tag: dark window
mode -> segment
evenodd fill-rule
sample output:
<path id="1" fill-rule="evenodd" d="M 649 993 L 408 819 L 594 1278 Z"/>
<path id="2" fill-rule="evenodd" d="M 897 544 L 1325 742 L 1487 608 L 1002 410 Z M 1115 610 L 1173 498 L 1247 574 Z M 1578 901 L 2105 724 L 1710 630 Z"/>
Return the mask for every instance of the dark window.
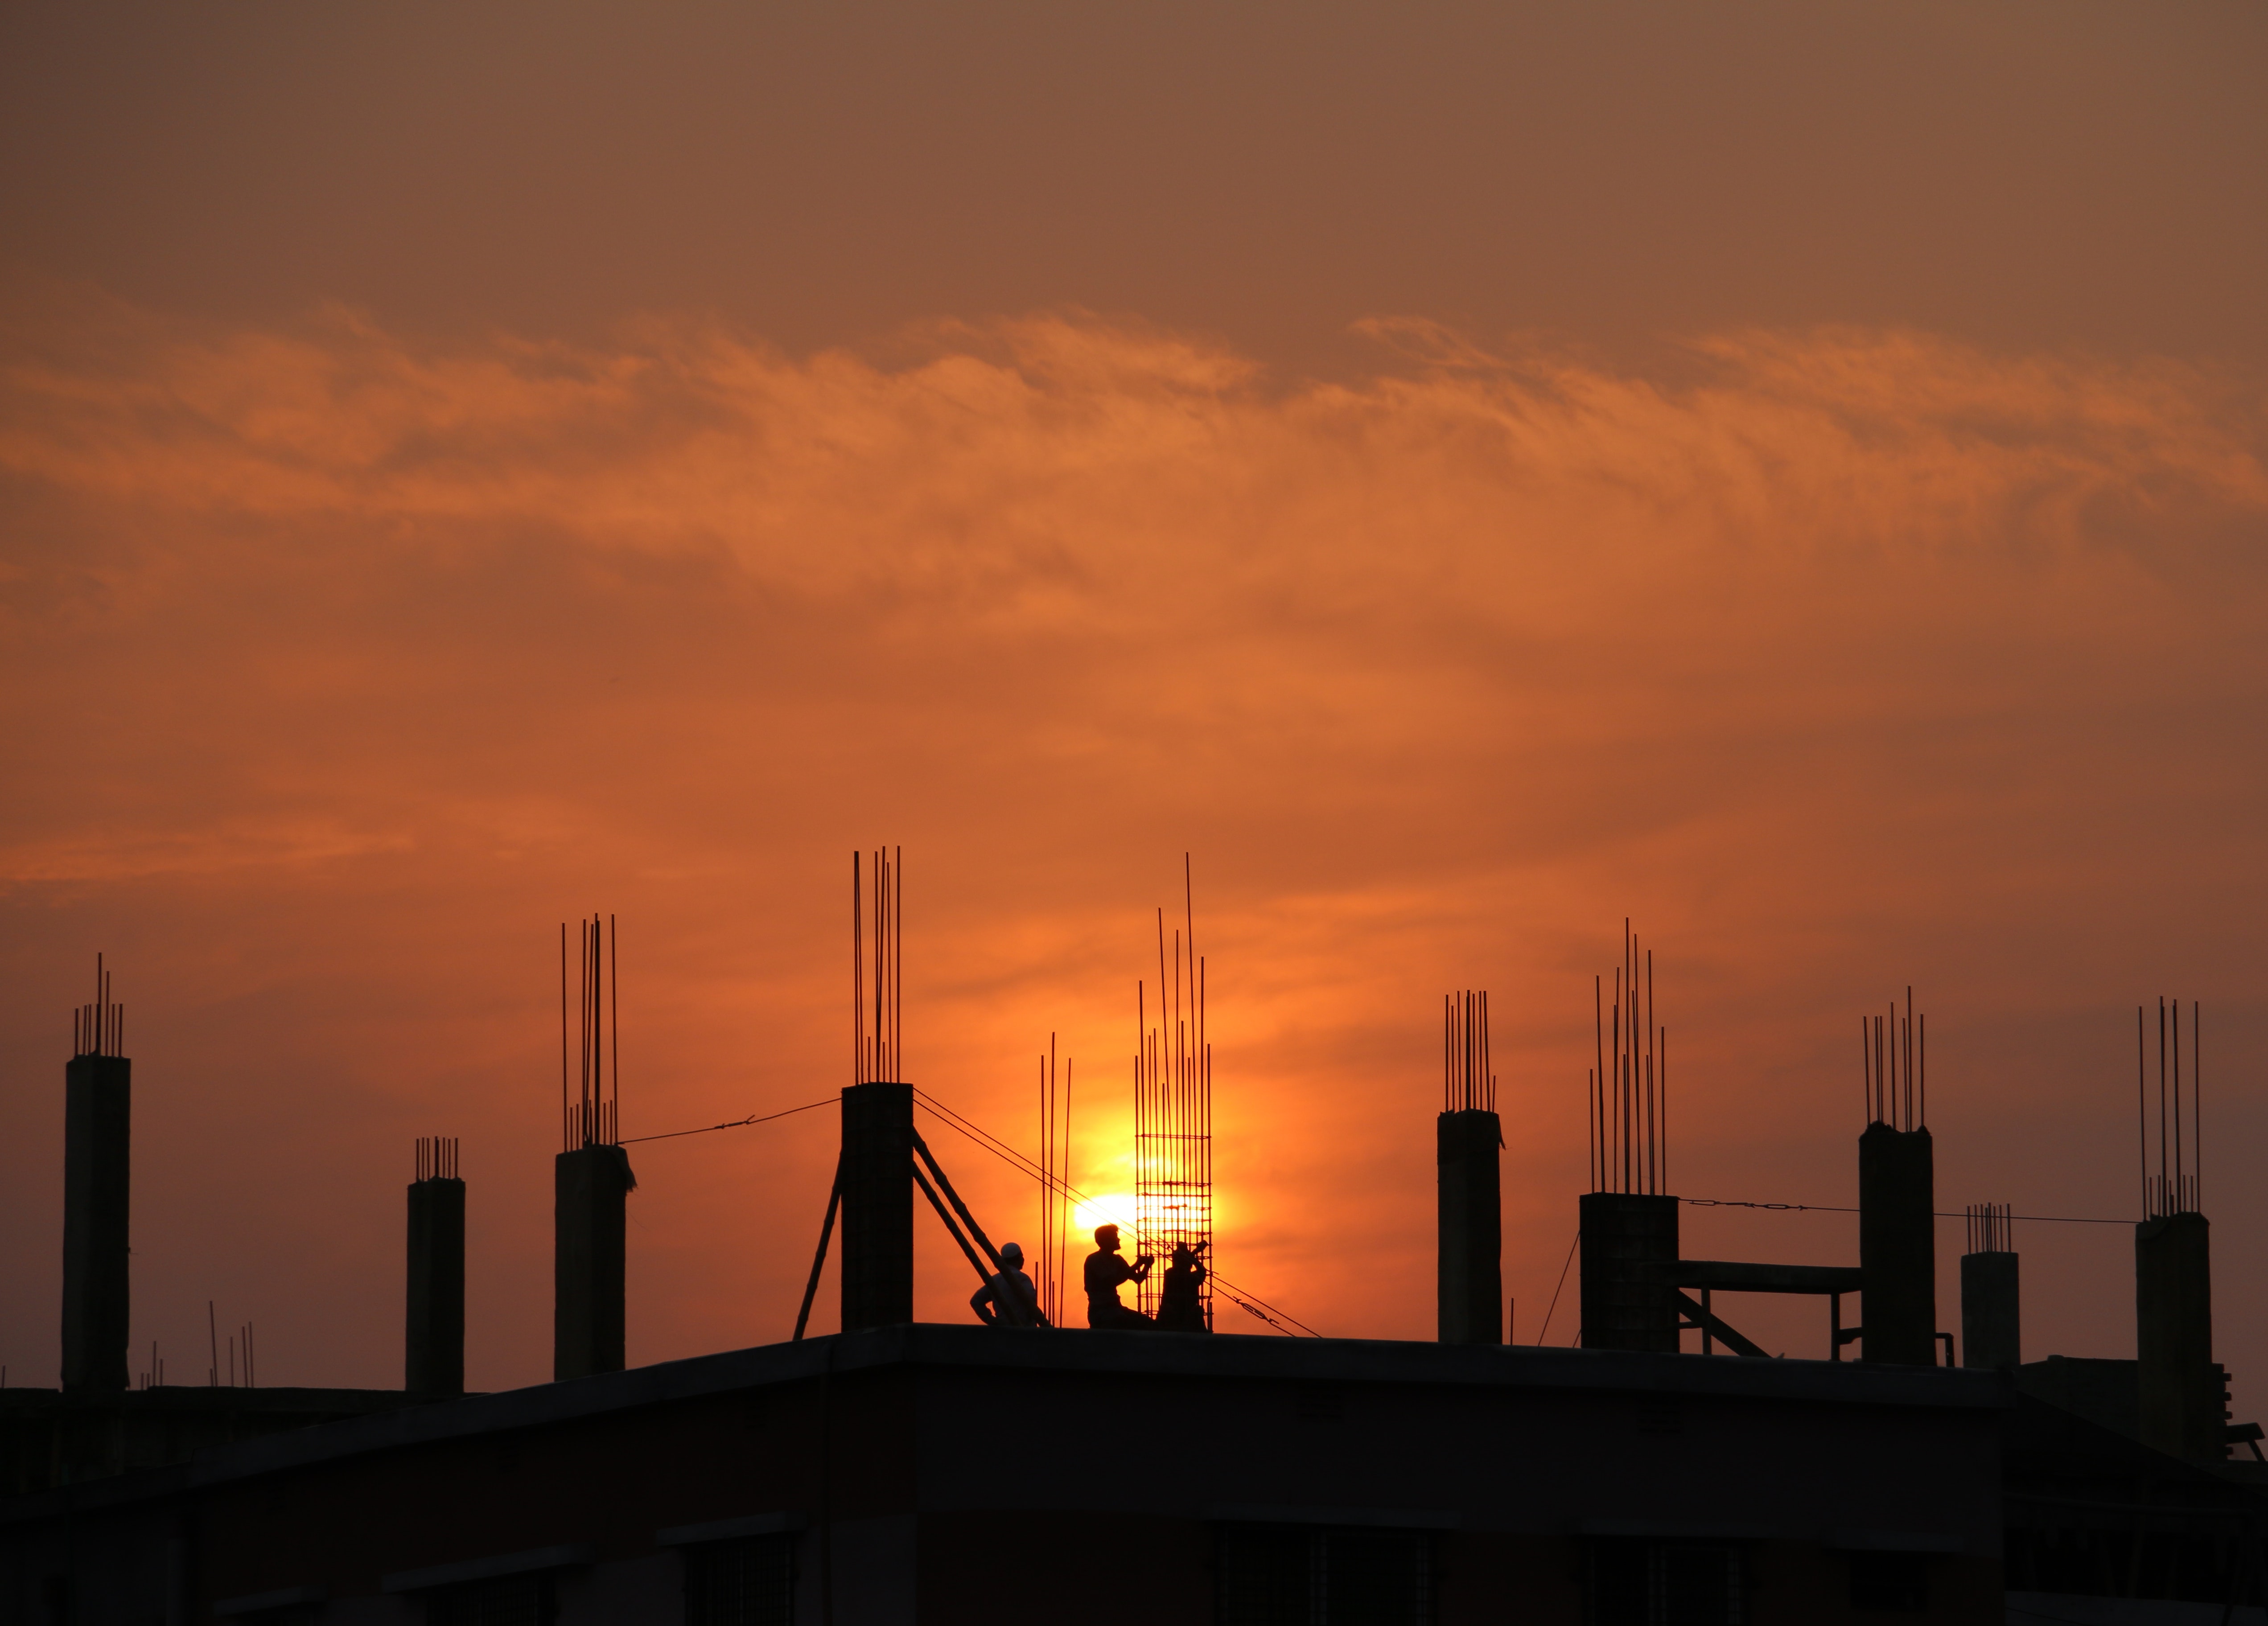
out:
<path id="1" fill-rule="evenodd" d="M 1229 1527 L 1220 1530 L 1217 1545 L 1218 1626 L 1426 1626 L 1432 1618 L 1430 1539 L 1420 1532 Z"/>
<path id="2" fill-rule="evenodd" d="M 547 1626 L 551 1617 L 549 1577 L 523 1574 L 438 1590 L 427 1595 L 427 1626 Z"/>
<path id="3" fill-rule="evenodd" d="M 1928 1608 L 1927 1560 L 1924 1555 L 1885 1552 L 1861 1552 L 1850 1554 L 1850 1605 L 1854 1610 L 1920 1613 Z"/>
<path id="4" fill-rule="evenodd" d="M 1592 1626 L 1744 1626 L 1746 1578 L 1742 1551 L 1735 1545 L 1719 1542 L 1603 1539 L 1591 1544 L 1589 1571 L 1589 1620 Z"/>
<path id="5" fill-rule="evenodd" d="M 686 1626 L 791 1626 L 792 1616 L 792 1537 L 780 1534 L 698 1544 L 684 1549 Z"/>

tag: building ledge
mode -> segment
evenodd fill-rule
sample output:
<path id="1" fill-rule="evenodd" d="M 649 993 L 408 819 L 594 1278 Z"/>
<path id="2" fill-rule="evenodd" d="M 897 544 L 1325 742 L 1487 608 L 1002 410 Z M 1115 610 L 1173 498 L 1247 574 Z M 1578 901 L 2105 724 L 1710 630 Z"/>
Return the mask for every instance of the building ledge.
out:
<path id="1" fill-rule="evenodd" d="M 1087 1374 L 1121 1379 L 1183 1377 L 1262 1382 L 1453 1386 L 1519 1390 L 1742 1398 L 1828 1405 L 1999 1411 L 2015 1403 L 2012 1380 L 1999 1372 L 1829 1362 L 1379 1340 L 1296 1339 L 1228 1335 L 1000 1329 L 970 1324 L 911 1324 L 736 1350 L 446 1402 L 394 1404 L 365 1415 L 199 1450 L 185 1471 L 188 1486 L 205 1486 L 361 1454 L 543 1425 L 755 1387 L 911 1367 Z M 13 1499 L 0 1519 L 33 1516 L 58 1497 L 85 1506 L 78 1494 L 105 1487 L 102 1503 L 178 1489 L 180 1468 L 151 1470 Z M 290 1390 L 187 1391 L 193 1394 L 290 1394 Z M 388 1391 L 298 1391 L 301 1394 L 380 1396 Z"/>

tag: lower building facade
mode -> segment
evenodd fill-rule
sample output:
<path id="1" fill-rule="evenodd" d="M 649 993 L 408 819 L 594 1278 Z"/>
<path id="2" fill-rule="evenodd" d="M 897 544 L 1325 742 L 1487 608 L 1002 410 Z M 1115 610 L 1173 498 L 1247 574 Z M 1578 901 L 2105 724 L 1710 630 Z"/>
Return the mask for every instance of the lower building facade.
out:
<path id="1" fill-rule="evenodd" d="M 1460 1626 L 1465 1622 L 1564 1622 L 1565 1626 L 1802 1626 L 1893 1620 L 1996 1623 L 2004 1619 L 2001 1431 L 2014 1386 L 1999 1372 L 1565 1350 L 913 1325 L 733 1352 L 363 1416 L 202 1450 L 188 1462 L 18 1496 L 0 1505 L 0 1621 L 33 1626 L 177 1626 L 226 1620 L 290 1626 L 895 1626 L 1024 1622 L 1215 1626 Z"/>

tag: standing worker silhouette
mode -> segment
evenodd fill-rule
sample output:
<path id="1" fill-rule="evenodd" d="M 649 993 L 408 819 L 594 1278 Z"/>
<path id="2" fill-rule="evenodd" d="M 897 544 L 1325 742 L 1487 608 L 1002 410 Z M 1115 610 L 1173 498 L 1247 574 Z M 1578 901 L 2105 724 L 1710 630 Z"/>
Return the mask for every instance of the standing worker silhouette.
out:
<path id="1" fill-rule="evenodd" d="M 1154 1330 L 1155 1323 L 1148 1317 L 1119 1303 L 1118 1288 L 1126 1282 L 1141 1283 L 1147 1278 L 1153 1261 L 1145 1254 L 1130 1265 L 1119 1254 L 1119 1227 L 1105 1224 L 1094 1232 L 1097 1248 L 1084 1263 L 1084 1284 L 1088 1303 L 1088 1325 L 1094 1329 Z"/>
<path id="2" fill-rule="evenodd" d="M 1038 1312 L 1036 1292 L 1031 1279 L 1021 1269 L 1024 1258 L 1020 1244 L 1010 1240 L 998 1250 L 1002 1270 L 988 1278 L 970 1299 L 970 1307 L 986 1325 L 1028 1328 L 1047 1326 L 1046 1319 Z"/>
<path id="3" fill-rule="evenodd" d="M 1177 1243 L 1164 1278 L 1155 1324 L 1161 1330 L 1209 1332 L 1198 1288 L 1208 1272 L 1197 1256 L 1206 1245 L 1202 1241 L 1195 1244 Z"/>

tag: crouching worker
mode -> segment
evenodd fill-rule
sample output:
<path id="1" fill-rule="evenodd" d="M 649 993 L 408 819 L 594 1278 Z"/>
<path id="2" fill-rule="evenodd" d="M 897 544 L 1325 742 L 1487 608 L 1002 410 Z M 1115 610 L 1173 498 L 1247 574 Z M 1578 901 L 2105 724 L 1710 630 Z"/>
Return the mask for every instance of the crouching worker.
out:
<path id="1" fill-rule="evenodd" d="M 1197 1255 L 1206 1245 L 1201 1241 L 1196 1244 L 1176 1243 L 1164 1280 L 1155 1325 L 1161 1330 L 1210 1332 L 1205 1318 L 1200 1289 L 1207 1273 Z"/>
<path id="2" fill-rule="evenodd" d="M 1138 1311 L 1121 1305 L 1117 1289 L 1126 1282 L 1141 1283 L 1146 1279 L 1154 1261 L 1143 1255 L 1130 1264 L 1120 1254 L 1119 1227 L 1105 1224 L 1094 1232 L 1097 1250 L 1086 1258 L 1084 1267 L 1084 1284 L 1088 1303 L 1088 1324 L 1095 1329 L 1155 1330 L 1155 1322 Z"/>
<path id="3" fill-rule="evenodd" d="M 1004 1244 L 999 1252 L 1002 1271 L 989 1277 L 972 1297 L 969 1304 L 980 1321 L 988 1325 L 1014 1327 L 1045 1327 L 1047 1322 L 1038 1311 L 1036 1291 L 1030 1278 L 1022 1269 L 1024 1255 L 1020 1245 L 1012 1241 Z"/>

